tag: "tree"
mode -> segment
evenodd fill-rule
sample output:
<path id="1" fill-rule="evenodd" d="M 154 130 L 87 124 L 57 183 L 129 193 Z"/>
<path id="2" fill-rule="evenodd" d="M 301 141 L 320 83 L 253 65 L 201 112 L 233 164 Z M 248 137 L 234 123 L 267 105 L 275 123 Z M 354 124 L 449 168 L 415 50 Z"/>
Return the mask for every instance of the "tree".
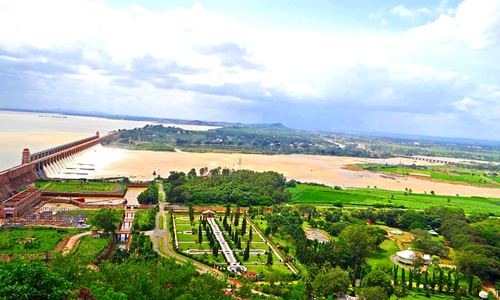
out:
<path id="1" fill-rule="evenodd" d="M 104 231 L 105 234 L 108 234 L 110 232 L 114 233 L 117 229 L 118 224 L 120 221 L 120 217 L 115 212 L 115 210 L 109 209 L 101 209 L 90 219 L 90 223 L 99 229 Z"/>
<path id="2" fill-rule="evenodd" d="M 248 241 L 247 244 L 244 254 L 243 259 L 245 260 L 243 261 L 248 261 L 250 253 L 250 241 Z"/>
<path id="3" fill-rule="evenodd" d="M 375 287 L 367 287 L 360 289 L 359 295 L 365 300 L 388 300 L 389 296 L 382 287 L 377 286 Z"/>
<path id="4" fill-rule="evenodd" d="M 194 223 L 194 208 L 192 204 L 189 204 L 189 216 L 191 225 L 195 224 Z"/>
<path id="5" fill-rule="evenodd" d="M 244 213 L 243 218 L 241 231 L 241 235 L 244 236 L 246 231 L 246 227 L 247 223 L 245 214 Z"/>
<path id="6" fill-rule="evenodd" d="M 193 167 L 187 174 L 187 177 L 190 179 L 197 176 L 196 171 Z"/>
<path id="7" fill-rule="evenodd" d="M 366 275 L 363 279 L 361 283 L 362 287 L 379 287 L 383 288 L 386 294 L 390 296 L 393 292 L 393 287 L 391 282 L 391 278 L 384 271 L 378 270 L 372 270 L 371 272 Z"/>
<path id="8" fill-rule="evenodd" d="M 198 232 L 198 242 L 200 245 L 201 246 L 203 238 L 202 240 L 202 227 L 200 222 Z"/>
<path id="9" fill-rule="evenodd" d="M 266 265 L 270 268 L 273 264 L 273 254 L 270 246 L 269 249 L 267 252 L 267 260 Z"/>
<path id="10" fill-rule="evenodd" d="M 268 225 L 264 231 L 264 234 L 266 237 L 269 236 L 270 232 L 271 234 L 271 229 Z"/>
<path id="11" fill-rule="evenodd" d="M 0 265 L 0 299 L 66 299 L 70 291 L 71 284 L 58 274 L 43 266 L 42 262 L 29 262 L 22 260 Z"/>
<path id="12" fill-rule="evenodd" d="M 215 243 L 212 249 L 212 252 L 215 258 L 219 257 L 218 256 L 218 243 Z"/>
<path id="13" fill-rule="evenodd" d="M 227 218 L 230 214 L 231 210 L 231 204 L 229 203 L 227 203 L 226 207 L 225 216 L 226 220 Z"/>
<path id="14" fill-rule="evenodd" d="M 320 296 L 327 297 L 331 295 L 336 294 L 343 292 L 347 292 L 349 288 L 350 283 L 349 276 L 348 272 L 343 270 L 338 266 L 335 268 L 331 268 L 328 272 L 321 274 L 317 275 L 312 284 L 313 289 L 316 294 Z"/>
<path id="15" fill-rule="evenodd" d="M 395 287 L 394 292 L 395 296 L 398 298 L 404 298 L 408 296 L 408 294 L 405 285 L 400 285 L 402 286 Z"/>
<path id="16" fill-rule="evenodd" d="M 345 228 L 340 234 L 340 238 L 347 246 L 353 255 L 354 265 L 362 265 L 370 254 L 374 248 L 375 241 L 370 236 L 366 231 L 367 226 L 363 225 L 353 225 Z"/>
<path id="17" fill-rule="evenodd" d="M 249 239 L 248 240 L 251 245 L 252 239 L 252 228 L 253 227 L 249 226 Z"/>

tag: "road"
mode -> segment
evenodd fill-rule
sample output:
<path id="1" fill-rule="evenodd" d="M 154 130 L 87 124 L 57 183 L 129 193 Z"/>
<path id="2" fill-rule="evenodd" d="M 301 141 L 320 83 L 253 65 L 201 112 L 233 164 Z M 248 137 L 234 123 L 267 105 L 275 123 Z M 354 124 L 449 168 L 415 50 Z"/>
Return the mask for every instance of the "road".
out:
<path id="1" fill-rule="evenodd" d="M 91 234 L 93 232 L 89 231 L 85 231 L 87 232 L 80 233 L 73 236 L 69 239 L 64 249 L 63 250 L 63 254 L 67 254 L 73 251 L 74 247 L 75 248 L 79 241 L 80 237 Z"/>
<path id="2" fill-rule="evenodd" d="M 161 256 L 166 257 L 163 253 L 159 251 L 158 247 L 162 246 L 167 254 L 169 256 L 175 259 L 179 263 L 186 263 L 188 260 L 184 257 L 177 254 L 172 249 L 168 247 L 169 243 L 169 235 L 166 224 L 168 221 L 165 216 L 164 207 L 164 202 L 159 201 L 159 211 L 156 216 L 156 225 L 154 230 L 146 233 L 153 238 L 153 247 L 156 252 Z M 192 261 L 194 265 L 200 273 L 216 273 L 220 276 L 215 270 L 199 263 Z M 159 182 L 159 193 L 163 194 L 163 199 L 166 199 L 166 196 L 164 192 L 163 187 L 161 182 Z M 164 216 L 163 221 L 163 230 L 159 229 L 160 219 L 161 214 Z M 163 245 L 159 245 L 159 237 L 163 237 Z"/>

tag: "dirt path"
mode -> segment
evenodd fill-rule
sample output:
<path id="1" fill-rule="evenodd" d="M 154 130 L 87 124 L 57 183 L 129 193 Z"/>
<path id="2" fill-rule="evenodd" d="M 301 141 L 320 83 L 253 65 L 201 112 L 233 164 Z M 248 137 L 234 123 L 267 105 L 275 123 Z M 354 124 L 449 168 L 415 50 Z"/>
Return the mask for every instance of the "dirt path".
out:
<path id="1" fill-rule="evenodd" d="M 79 240 L 82 236 L 89 235 L 93 232 L 89 231 L 86 231 L 86 232 L 81 233 L 73 236 L 69 239 L 64 249 L 63 248 L 63 253 L 64 255 L 69 253 L 73 251 L 76 247 L 79 241 Z"/>

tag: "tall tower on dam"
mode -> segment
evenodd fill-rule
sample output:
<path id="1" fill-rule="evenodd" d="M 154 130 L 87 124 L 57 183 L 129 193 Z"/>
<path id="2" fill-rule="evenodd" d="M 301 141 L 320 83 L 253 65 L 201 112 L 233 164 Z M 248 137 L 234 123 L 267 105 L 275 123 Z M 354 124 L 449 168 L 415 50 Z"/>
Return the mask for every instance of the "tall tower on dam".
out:
<path id="1" fill-rule="evenodd" d="M 22 188 L 32 184 L 35 180 L 49 177 L 47 176 L 56 177 L 62 173 L 67 166 L 73 163 L 84 153 L 92 149 L 96 146 L 100 144 L 101 140 L 108 138 L 108 135 L 101 137 L 98 130 L 95 135 L 90 137 L 31 154 L 29 149 L 25 148 L 22 153 L 22 159 L 21 164 L 0 172 L 0 203 L 4 200 L 14 195 Z"/>
<path id="2" fill-rule="evenodd" d="M 30 150 L 27 148 L 26 147 L 23 151 L 22 156 L 22 163 L 23 165 L 29 163 L 30 161 Z"/>

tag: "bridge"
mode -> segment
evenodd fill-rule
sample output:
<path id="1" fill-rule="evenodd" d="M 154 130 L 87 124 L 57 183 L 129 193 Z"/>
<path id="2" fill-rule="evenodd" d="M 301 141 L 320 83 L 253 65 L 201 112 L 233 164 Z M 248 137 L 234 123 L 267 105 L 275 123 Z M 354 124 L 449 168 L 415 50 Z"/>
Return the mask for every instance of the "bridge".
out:
<path id="1" fill-rule="evenodd" d="M 28 148 L 23 150 L 21 164 L 6 170 L 0 172 L 0 202 L 8 198 L 14 194 L 20 189 L 32 183 L 38 179 L 44 179 L 51 175 L 57 175 L 57 171 L 63 171 L 65 167 L 75 162 L 75 159 L 84 152 L 97 145 L 104 139 L 109 138 L 109 135 L 100 136 L 98 131 L 96 135 L 73 142 L 31 154 Z"/>

